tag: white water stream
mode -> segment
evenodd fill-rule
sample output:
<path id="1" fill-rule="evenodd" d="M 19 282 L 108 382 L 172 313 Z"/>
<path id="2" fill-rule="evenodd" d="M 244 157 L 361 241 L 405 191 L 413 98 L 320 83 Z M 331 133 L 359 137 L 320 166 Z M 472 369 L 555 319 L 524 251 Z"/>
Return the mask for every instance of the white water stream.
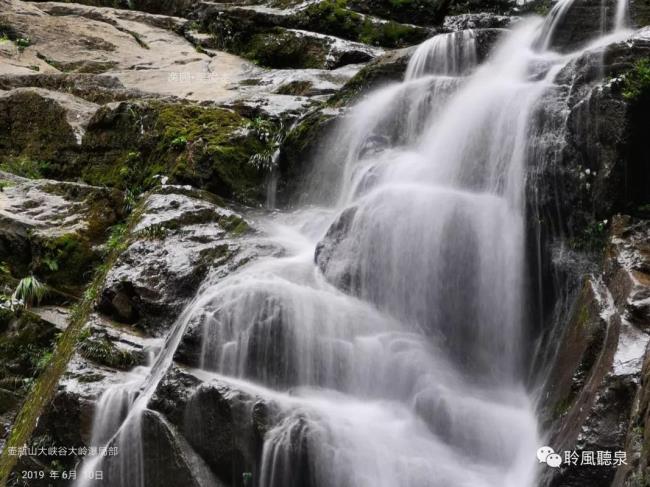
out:
<path id="1" fill-rule="evenodd" d="M 563 56 L 533 46 L 547 46 L 556 24 L 570 7 L 571 0 L 560 0 L 545 22 L 537 18 L 522 21 L 499 45 L 488 62 L 478 67 L 474 31 L 440 35 L 422 44 L 411 60 L 404 83 L 377 91 L 357 106 L 340 126 L 328 159 L 336 163 L 316 172 L 317 185 L 333 188 L 333 204 L 326 208 L 308 207 L 290 214 L 275 215 L 260 223 L 269 238 L 285 248 L 287 256 L 262 259 L 215 283 L 207 283 L 176 324 L 155 364 L 132 382 L 104 393 L 94 421 L 93 443 L 117 442 L 121 448 L 120 475 L 112 478 L 110 487 L 146 487 L 140 426 L 143 411 L 172 362 L 173 355 L 189 324 L 200 319 L 205 328 L 200 367 L 235 386 L 283 406 L 283 418 L 266 434 L 256 487 L 533 487 L 538 471 L 535 452 L 541 444 L 533 401 L 523 383 L 527 364 L 523 346 L 527 299 L 525 291 L 525 194 L 531 122 L 541 97 L 553 88 L 554 74 L 579 53 Z M 309 473 L 296 469 L 295 450 L 304 447 L 309 454 Z M 86 470 L 98 469 L 98 459 L 85 463 Z M 97 485 L 80 479 L 80 487 Z"/>

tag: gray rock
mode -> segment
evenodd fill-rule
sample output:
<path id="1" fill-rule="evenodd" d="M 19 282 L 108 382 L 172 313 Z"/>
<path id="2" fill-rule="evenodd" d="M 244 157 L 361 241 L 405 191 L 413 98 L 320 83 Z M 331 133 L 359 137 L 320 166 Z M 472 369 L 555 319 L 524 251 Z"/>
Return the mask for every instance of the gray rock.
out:
<path id="1" fill-rule="evenodd" d="M 632 436 L 639 427 L 634 421 L 638 395 L 646 396 L 645 384 L 641 379 L 650 336 L 643 331 L 650 323 L 650 314 L 645 316 L 641 327 L 628 321 L 627 303 L 632 295 L 650 289 L 648 275 L 641 269 L 650 259 L 645 243 L 650 235 L 647 222 L 637 223 L 627 217 L 615 217 L 602 276 L 586 280 L 581 296 L 574 305 L 571 320 L 561 338 L 559 351 L 547 385 L 547 418 L 552 433 L 549 444 L 556 450 L 600 451 L 619 452 L 628 450 L 629 459 L 639 458 Z M 565 465 L 555 473 L 547 471 L 544 485 L 577 487 L 587 485 L 601 486 L 622 485 L 622 480 L 632 474 L 628 466 L 590 467 Z"/>
<path id="2" fill-rule="evenodd" d="M 133 229 L 134 240 L 119 258 L 115 266 L 109 271 L 98 307 L 102 312 L 124 323 L 137 324 L 154 334 L 161 334 L 173 322 L 187 301 L 193 297 L 201 282 L 211 268 L 226 265 L 238 250 L 237 237 L 248 231 L 248 226 L 239 215 L 206 199 L 207 193 L 169 186 L 149 195 L 145 201 L 143 214 Z"/>

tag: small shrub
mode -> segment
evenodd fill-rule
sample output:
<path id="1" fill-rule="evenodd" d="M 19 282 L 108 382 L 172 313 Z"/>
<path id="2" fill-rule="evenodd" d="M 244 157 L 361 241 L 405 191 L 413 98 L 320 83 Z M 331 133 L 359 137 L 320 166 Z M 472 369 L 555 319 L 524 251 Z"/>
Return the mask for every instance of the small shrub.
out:
<path id="1" fill-rule="evenodd" d="M 30 39 L 25 37 L 26 38 L 19 38 L 15 40 L 15 43 L 17 47 L 21 50 L 25 49 L 31 45 L 31 41 Z"/>
<path id="2" fill-rule="evenodd" d="M 43 284 L 34 276 L 29 276 L 20 280 L 12 296 L 12 302 L 21 306 L 30 307 L 34 304 L 38 305 L 47 293 L 47 287 Z"/>
<path id="3" fill-rule="evenodd" d="M 159 240 L 164 239 L 167 233 L 167 229 L 163 225 L 159 224 L 155 224 L 147 227 L 138 232 L 138 237 L 142 239 L 151 240 Z"/>
<path id="4" fill-rule="evenodd" d="M 646 97 L 646 98 L 650 96 L 650 59 L 643 59 L 636 62 L 632 70 L 627 73 L 624 78 L 622 94 L 624 98 L 630 101 L 634 101 Z"/>
<path id="5" fill-rule="evenodd" d="M 186 136 L 178 136 L 171 140 L 170 144 L 171 148 L 175 149 L 176 150 L 180 150 L 184 149 L 187 145 L 188 141 Z"/>
<path id="6" fill-rule="evenodd" d="M 138 364 L 139 361 L 137 355 L 117 348 L 112 341 L 105 337 L 99 338 L 90 337 L 81 342 L 79 346 L 79 352 L 81 356 L 96 363 L 123 370 L 129 369 Z"/>
<path id="7" fill-rule="evenodd" d="M 124 238 L 127 233 L 127 228 L 125 224 L 118 224 L 111 227 L 111 231 L 107 241 L 107 249 L 109 252 L 117 249 L 120 253 L 123 249 L 124 251 L 125 238 Z"/>

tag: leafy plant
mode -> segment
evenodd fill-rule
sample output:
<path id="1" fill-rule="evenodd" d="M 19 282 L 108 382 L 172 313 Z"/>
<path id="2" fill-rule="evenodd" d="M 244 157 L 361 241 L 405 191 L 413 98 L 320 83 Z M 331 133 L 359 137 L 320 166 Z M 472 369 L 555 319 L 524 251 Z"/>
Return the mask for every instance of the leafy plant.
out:
<path id="1" fill-rule="evenodd" d="M 159 240 L 164 238 L 167 233 L 167 229 L 163 225 L 159 224 L 155 224 L 147 227 L 138 232 L 138 237 L 149 240 Z"/>
<path id="2" fill-rule="evenodd" d="M 15 43 L 17 47 L 21 50 L 23 50 L 31 45 L 31 41 L 29 38 L 25 37 L 26 38 L 19 38 L 15 40 Z"/>
<path id="3" fill-rule="evenodd" d="M 34 366 L 35 366 L 36 374 L 38 374 L 45 369 L 48 365 L 52 357 L 52 351 L 45 351 L 39 355 L 35 361 Z"/>
<path id="4" fill-rule="evenodd" d="M 18 304 L 26 307 L 30 307 L 34 304 L 39 304 L 40 302 L 47 293 L 47 287 L 43 284 L 34 276 L 29 276 L 20 280 L 12 296 L 12 301 L 14 305 Z"/>
<path id="5" fill-rule="evenodd" d="M 135 207 L 137 203 L 138 197 L 141 192 L 139 188 L 127 188 L 124 193 L 123 208 L 124 212 L 128 214 L 132 212 Z"/>
<path id="6" fill-rule="evenodd" d="M 637 100 L 641 98 L 650 96 L 650 59 L 643 59 L 636 62 L 632 70 L 627 73 L 624 78 L 622 94 L 624 98 L 630 101 Z"/>
<path id="7" fill-rule="evenodd" d="M 59 270 L 59 264 L 56 258 L 52 256 L 47 256 L 41 259 L 41 263 L 51 272 L 55 272 Z"/>
<path id="8" fill-rule="evenodd" d="M 188 140 L 186 136 L 182 135 L 182 136 L 175 137 L 175 138 L 171 140 L 170 145 L 173 149 L 180 150 L 184 149 L 187 145 L 188 144 Z"/>
<path id="9" fill-rule="evenodd" d="M 127 232 L 127 228 L 125 224 L 118 224 L 111 227 L 111 232 L 108 238 L 107 243 L 107 248 L 109 251 L 118 250 L 122 250 L 121 248 L 124 244 L 124 238 Z"/>
<path id="10" fill-rule="evenodd" d="M 80 342 L 78 348 L 80 355 L 99 364 L 123 370 L 128 369 L 134 366 L 138 363 L 140 357 L 136 354 L 123 350 L 119 349 L 106 337 L 92 337 L 92 336 Z"/>

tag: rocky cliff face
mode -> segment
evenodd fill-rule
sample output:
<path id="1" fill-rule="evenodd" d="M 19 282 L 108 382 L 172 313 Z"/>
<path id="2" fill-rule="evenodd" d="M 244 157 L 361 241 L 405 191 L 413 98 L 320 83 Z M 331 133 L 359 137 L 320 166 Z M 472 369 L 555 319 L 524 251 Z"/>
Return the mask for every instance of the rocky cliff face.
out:
<path id="1" fill-rule="evenodd" d="M 290 205 L 300 198 L 300 187 L 323 145 L 333 143 L 330 130 L 350 105 L 372 89 L 401 79 L 415 44 L 439 32 L 475 29 L 480 62 L 523 10 L 508 3 L 373 0 L 218 4 L 188 0 L 66 3 L 0 0 L 0 351 L 0 448 L 4 447 L 0 475 L 11 485 L 70 485 L 65 479 L 22 481 L 19 470 L 66 471 L 78 464 L 81 455 L 11 456 L 8 448 L 26 444 L 41 447 L 90 447 L 93 418 L 100 394 L 136 374 L 162 346 L 162 339 L 204 282 L 215 282 L 254 259 L 279 252 L 256 226 L 256 215 L 267 202 Z M 648 476 L 650 357 L 646 353 L 650 323 L 649 207 L 650 181 L 645 118 L 650 102 L 650 32 L 639 29 L 624 42 L 596 46 L 556 76 L 560 89 L 546 99 L 534 138 L 557 134 L 532 155 L 529 190 L 531 258 L 541 269 L 542 282 L 532 283 L 541 297 L 535 331 L 539 372 L 534 380 L 545 380 L 539 414 L 555 450 L 627 451 L 628 464 L 617 468 L 566 467 L 545 472 L 541 483 L 551 486 L 644 486 Z M 259 467 L 262 437 L 284 419 L 270 399 L 191 369 L 201 361 L 200 323 L 189 325 L 171 367 L 154 392 L 144 422 L 147 477 L 153 485 L 241 485 Z M 602 27 L 600 2 L 578 0 L 552 40 L 560 51 L 584 45 Z M 43 298 L 10 307 L 10 297 L 20 280 L 31 275 L 48 288 Z M 349 229 L 344 217 L 324 239 L 315 258 L 322 269 Z M 647 24 L 647 4 L 636 0 L 630 3 L 631 23 L 640 28 Z M 310 469 L 310 459 L 295 455 L 296 469 Z M 303 438 L 298 420 L 297 442 Z"/>

